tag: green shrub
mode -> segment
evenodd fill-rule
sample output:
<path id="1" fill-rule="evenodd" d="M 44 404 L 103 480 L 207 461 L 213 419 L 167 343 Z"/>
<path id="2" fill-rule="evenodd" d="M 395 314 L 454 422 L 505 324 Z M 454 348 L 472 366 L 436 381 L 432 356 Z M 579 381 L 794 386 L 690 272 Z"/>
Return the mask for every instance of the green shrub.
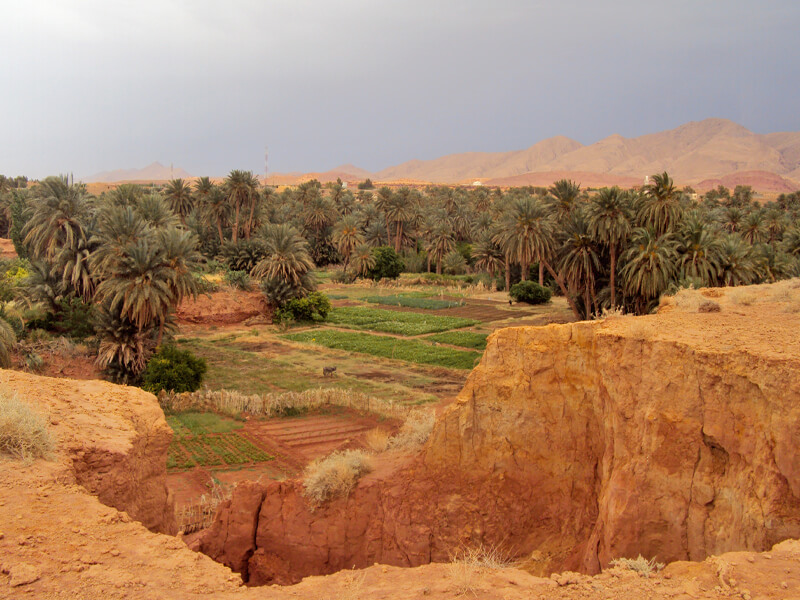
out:
<path id="1" fill-rule="evenodd" d="M 442 263 L 443 268 L 446 274 L 455 275 L 463 274 L 466 270 L 467 262 L 463 255 L 455 249 L 444 256 Z"/>
<path id="2" fill-rule="evenodd" d="M 390 247 L 386 246 L 376 248 L 372 251 L 375 262 L 374 266 L 368 271 L 368 276 L 376 281 L 386 278 L 389 279 L 397 279 L 404 269 L 404 263 L 400 256 Z"/>
<path id="3" fill-rule="evenodd" d="M 331 282 L 335 283 L 348 284 L 352 283 L 356 280 L 357 274 L 353 271 L 347 272 L 343 271 L 336 271 L 331 277 Z"/>
<path id="4" fill-rule="evenodd" d="M 52 328 L 57 331 L 77 340 L 83 340 L 93 335 L 95 331 L 93 323 L 92 308 L 92 304 L 84 302 L 81 298 L 72 296 L 58 300 L 58 311 L 56 312 L 52 321 Z"/>
<path id="5" fill-rule="evenodd" d="M 276 311 L 274 320 L 279 323 L 290 321 L 320 321 L 326 318 L 331 309 L 331 304 L 327 296 L 319 292 L 312 292 L 305 297 L 292 299 L 286 302 L 283 307 Z"/>
<path id="6" fill-rule="evenodd" d="M 192 392 L 199 388 L 207 368 L 205 359 L 194 356 L 189 350 L 180 350 L 174 346 L 168 345 L 160 348 L 149 360 L 143 374 L 142 388 L 152 393 L 156 394 L 162 390 L 181 392 Z"/>
<path id="7" fill-rule="evenodd" d="M 239 271 L 229 270 L 225 272 L 224 278 L 226 283 L 231 287 L 235 289 L 247 291 L 251 289 L 251 282 L 250 277 L 247 271 Z"/>
<path id="8" fill-rule="evenodd" d="M 512 299 L 518 302 L 524 302 L 530 304 L 540 304 L 549 302 L 552 294 L 551 289 L 541 286 L 537 282 L 527 281 L 521 281 L 511 286 L 509 294 Z"/>
<path id="9" fill-rule="evenodd" d="M 192 274 L 198 293 L 203 294 L 209 294 L 214 292 L 219 291 L 219 285 L 214 281 L 208 279 L 201 273 L 196 272 Z"/>

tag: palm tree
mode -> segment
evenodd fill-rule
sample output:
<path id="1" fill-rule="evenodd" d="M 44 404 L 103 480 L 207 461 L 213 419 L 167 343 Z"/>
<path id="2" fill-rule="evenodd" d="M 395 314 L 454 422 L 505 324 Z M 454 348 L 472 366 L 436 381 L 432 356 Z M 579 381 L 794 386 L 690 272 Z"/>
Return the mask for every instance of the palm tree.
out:
<path id="1" fill-rule="evenodd" d="M 758 210 L 754 210 L 745 217 L 741 230 L 742 238 L 750 244 L 753 245 L 764 242 L 768 239 L 768 232 L 764 224 L 763 214 Z"/>
<path id="2" fill-rule="evenodd" d="M 590 233 L 588 222 L 580 208 L 575 208 L 565 228 L 566 236 L 561 251 L 559 269 L 567 283 L 571 292 L 578 296 L 582 293 L 584 302 L 584 314 L 587 319 L 590 315 L 594 304 L 595 312 L 599 312 L 595 289 L 595 274 L 600 268 L 600 260 L 594 240 Z"/>
<path id="3" fill-rule="evenodd" d="M 304 209 L 304 225 L 308 231 L 313 231 L 318 241 L 322 236 L 322 231 L 326 228 L 337 218 L 338 214 L 332 202 L 328 198 L 318 195 L 309 200 Z"/>
<path id="4" fill-rule="evenodd" d="M 748 244 L 737 234 L 729 234 L 722 237 L 719 248 L 718 285 L 729 286 L 746 285 L 754 282 L 756 278 L 756 268 L 752 253 L 752 247 Z"/>
<path id="5" fill-rule="evenodd" d="M 241 227 L 240 221 L 242 209 L 250 211 L 250 218 L 245 233 L 248 240 L 250 233 L 250 227 L 258 193 L 258 181 L 250 171 L 232 170 L 224 182 L 223 185 L 228 202 L 233 207 L 234 215 L 234 220 L 232 234 L 232 242 L 235 243 L 239 240 L 239 234 Z"/>
<path id="6" fill-rule="evenodd" d="M 366 244 L 361 244 L 355 248 L 352 257 L 353 264 L 357 274 L 362 277 L 366 277 L 368 273 L 375 265 L 375 257 L 370 246 Z"/>
<path id="7" fill-rule="evenodd" d="M 98 354 L 96 362 L 101 369 L 110 371 L 113 379 L 120 383 L 126 383 L 135 378 L 143 371 L 154 345 L 152 338 L 151 331 L 142 331 L 128 318 L 122 315 L 119 306 L 114 310 L 110 309 L 108 303 L 97 306 L 95 314 L 95 327 L 99 341 Z"/>
<path id="8" fill-rule="evenodd" d="M 384 224 L 379 221 L 374 221 L 365 228 L 364 236 L 364 240 L 366 244 L 372 247 L 378 247 L 383 245 L 384 241 L 388 236 Z"/>
<path id="9" fill-rule="evenodd" d="M 179 218 L 184 227 L 186 226 L 186 216 L 193 210 L 194 204 L 194 199 L 190 185 L 181 178 L 170 180 L 167 185 L 164 192 L 166 199 L 172 210 Z"/>
<path id="10" fill-rule="evenodd" d="M 487 231 L 482 234 L 477 240 L 473 246 L 472 255 L 475 260 L 475 268 L 489 272 L 493 279 L 497 271 L 503 267 L 503 254 L 501 250 L 492 240 L 492 234 Z"/>
<path id="11" fill-rule="evenodd" d="M 648 307 L 649 303 L 656 299 L 665 291 L 676 274 L 677 254 L 677 243 L 670 234 L 658 235 L 651 229 L 645 228 L 636 228 L 633 233 L 631 244 L 624 256 L 625 264 L 621 272 L 627 294 L 634 297 L 638 313 L 643 314 Z"/>
<path id="12" fill-rule="evenodd" d="M 105 194 L 105 201 L 111 204 L 120 206 L 135 205 L 143 193 L 142 187 L 136 184 L 123 184 Z"/>
<path id="13" fill-rule="evenodd" d="M 174 297 L 171 285 L 173 274 L 170 265 L 166 262 L 164 250 L 155 243 L 152 237 L 139 239 L 125 247 L 118 263 L 112 274 L 97 286 L 97 296 L 101 302 L 107 302 L 109 310 L 131 321 L 141 333 L 158 325 L 161 332 L 174 303 Z"/>
<path id="14" fill-rule="evenodd" d="M 641 199 L 637 217 L 641 227 L 652 229 L 656 236 L 660 236 L 674 229 L 680 220 L 682 213 L 682 209 L 680 201 L 681 195 L 668 174 L 664 173 L 651 176 L 653 181 L 644 188 L 644 195 Z"/>
<path id="15" fill-rule="evenodd" d="M 720 241 L 707 225 L 702 222 L 697 215 L 691 215 L 685 220 L 681 234 L 681 242 L 678 249 L 680 257 L 680 270 L 682 279 L 701 279 L 706 286 L 713 285 L 717 280 L 721 262 L 720 251 Z"/>
<path id="16" fill-rule="evenodd" d="M 538 261 L 545 267 L 558 284 L 576 316 L 580 319 L 580 312 L 568 292 L 563 277 L 552 268 L 551 261 L 555 254 L 556 235 L 553 221 L 545 203 L 540 199 L 534 199 L 529 196 L 523 196 L 511 202 L 510 207 L 502 218 L 499 228 L 492 239 L 503 251 L 506 257 L 506 283 L 508 287 L 510 279 L 509 270 L 511 261 L 519 262 L 521 266 L 521 277 L 525 281 L 529 265 L 534 261 Z"/>
<path id="17" fill-rule="evenodd" d="M 358 219 L 355 215 L 349 214 L 344 217 L 335 225 L 332 238 L 339 252 L 345 257 L 344 270 L 346 274 L 351 254 L 357 246 L 363 244 L 364 240 L 364 236 L 361 232 Z"/>
<path id="18" fill-rule="evenodd" d="M 400 252 L 401 245 L 403 237 L 403 227 L 405 223 L 411 220 L 414 215 L 415 203 L 415 198 L 408 187 L 403 187 L 393 194 L 390 201 L 384 211 L 389 221 L 395 224 L 395 252 Z"/>
<path id="19" fill-rule="evenodd" d="M 262 277 L 266 279 L 276 279 L 295 286 L 302 285 L 304 276 L 315 267 L 309 252 L 308 244 L 295 228 L 286 224 L 268 225 L 264 228 L 263 239 L 267 254 L 253 269 L 252 274 L 257 277 Z"/>
<path id="20" fill-rule="evenodd" d="M 33 257 L 51 260 L 59 249 L 63 247 L 77 248 L 80 241 L 87 237 L 86 225 L 92 211 L 81 186 L 69 186 L 64 179 L 49 176 L 34 189 L 34 196 L 31 202 L 32 214 L 24 230 L 24 242 Z"/>
<path id="21" fill-rule="evenodd" d="M 201 191 L 200 184 L 205 187 L 203 180 L 208 180 L 208 178 L 201 178 L 196 189 L 202 214 L 211 222 L 216 225 L 219 238 L 221 245 L 225 242 L 223 231 L 223 227 L 228 224 L 230 218 L 231 206 L 223 192 L 219 187 L 214 185 L 206 190 Z"/>
<path id="22" fill-rule="evenodd" d="M 554 198 L 554 205 L 558 219 L 561 220 L 568 217 L 572 212 L 580 195 L 580 185 L 571 180 L 563 179 L 555 182 L 548 190 L 549 194 Z"/>
<path id="23" fill-rule="evenodd" d="M 90 259 L 96 245 L 85 238 L 81 238 L 75 248 L 63 246 L 54 258 L 52 266 L 52 275 L 60 279 L 63 290 L 71 290 L 86 302 L 91 300 L 95 292 L 96 282 L 92 274 Z"/>
<path id="24" fill-rule="evenodd" d="M 631 215 L 630 197 L 617 187 L 601 189 L 592 199 L 586 209 L 589 232 L 595 240 L 609 248 L 610 260 L 610 284 L 609 282 L 612 309 L 616 308 L 616 276 L 618 252 L 630 235 L 631 227 L 630 221 Z"/>
<path id="25" fill-rule="evenodd" d="M 447 220 L 442 220 L 432 228 L 426 249 L 428 252 L 429 257 L 436 260 L 437 267 L 436 271 L 437 275 L 442 273 L 442 263 L 443 257 L 455 248 L 455 238 L 453 230 L 450 224 Z"/>
<path id="26" fill-rule="evenodd" d="M 11 361 L 10 352 L 16 343 L 16 336 L 12 327 L 5 318 L 0 318 L 0 368 L 7 368 L 11 366 Z"/>
<path id="27" fill-rule="evenodd" d="M 90 269 L 100 280 L 112 275 L 119 269 L 125 248 L 133 244 L 138 240 L 148 238 L 152 235 L 152 229 L 137 211 L 131 206 L 120 206 L 106 205 L 98 213 L 95 233 L 90 241 L 96 249 L 90 256 Z"/>
<path id="28" fill-rule="evenodd" d="M 134 207 L 135 212 L 139 215 L 152 227 L 156 229 L 161 229 L 174 228 L 181 222 L 185 228 L 186 224 L 185 219 L 179 219 L 173 211 L 168 202 L 158 194 L 151 194 L 140 197 Z"/>

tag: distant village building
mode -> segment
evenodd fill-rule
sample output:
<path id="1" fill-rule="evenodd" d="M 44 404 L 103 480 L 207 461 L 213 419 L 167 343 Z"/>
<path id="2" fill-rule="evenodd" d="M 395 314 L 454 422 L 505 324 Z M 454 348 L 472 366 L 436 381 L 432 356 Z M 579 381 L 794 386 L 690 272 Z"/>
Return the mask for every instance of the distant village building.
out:
<path id="1" fill-rule="evenodd" d="M 479 180 L 475 180 L 472 184 L 472 186 L 481 186 L 484 184 Z"/>

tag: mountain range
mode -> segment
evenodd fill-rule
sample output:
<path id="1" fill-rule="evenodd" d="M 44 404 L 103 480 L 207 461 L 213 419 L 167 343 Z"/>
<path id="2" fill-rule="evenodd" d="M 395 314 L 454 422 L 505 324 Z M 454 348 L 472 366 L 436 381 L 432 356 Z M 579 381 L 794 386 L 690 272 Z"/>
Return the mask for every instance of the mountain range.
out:
<path id="1" fill-rule="evenodd" d="M 167 167 L 158 162 L 153 163 L 141 169 L 123 169 L 101 172 L 81 179 L 88 183 L 102 182 L 103 183 L 134 181 L 142 181 L 146 182 L 155 181 L 166 181 L 176 178 L 192 178 L 192 175 L 180 168 Z"/>
<path id="2" fill-rule="evenodd" d="M 764 192 L 791 192 L 800 188 L 800 132 L 757 134 L 730 120 L 711 118 L 696 122 L 690 122 L 670 130 L 629 138 L 614 134 L 588 146 L 561 135 L 546 139 L 523 150 L 493 153 L 473 152 L 453 154 L 430 160 L 412 160 L 373 173 L 348 163 L 326 172 L 269 174 L 268 182 L 274 184 L 293 184 L 314 178 L 324 183 L 338 178 L 351 183 L 370 177 L 374 182 L 468 184 L 478 181 L 487 185 L 548 185 L 561 178 L 573 179 L 586 187 L 619 185 L 626 187 L 641 184 L 646 176 L 665 171 L 680 185 L 690 184 L 701 190 L 723 185 L 730 188 L 742 184 Z M 172 177 L 192 177 L 181 169 L 170 169 L 154 162 L 144 169 L 104 172 L 85 181 L 163 180 Z"/>

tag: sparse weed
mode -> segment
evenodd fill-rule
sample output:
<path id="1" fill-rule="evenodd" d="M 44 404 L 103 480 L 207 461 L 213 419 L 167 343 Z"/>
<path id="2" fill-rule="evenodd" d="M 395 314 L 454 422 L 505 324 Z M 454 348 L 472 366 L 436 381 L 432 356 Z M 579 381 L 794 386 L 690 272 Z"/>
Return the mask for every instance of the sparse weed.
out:
<path id="1" fill-rule="evenodd" d="M 368 454 L 361 450 L 336 451 L 325 458 L 314 461 L 307 466 L 304 473 L 304 494 L 313 508 L 317 507 L 333 497 L 348 495 L 362 475 L 372 470 L 371 460 Z"/>
<path id="2" fill-rule="evenodd" d="M 616 567 L 633 571 L 644 577 L 649 577 L 652 573 L 657 572 L 664 568 L 664 563 L 657 563 L 655 557 L 648 560 L 640 555 L 635 559 L 625 558 L 619 558 L 611 560 L 610 565 Z"/>
<path id="3" fill-rule="evenodd" d="M 451 579 L 456 595 L 464 595 L 471 594 L 477 596 L 477 587 L 476 583 L 482 571 L 486 569 L 501 569 L 515 566 L 515 562 L 505 553 L 498 548 L 481 544 L 476 547 L 469 548 L 465 547 L 459 549 L 452 555 L 449 567 Z"/>
<path id="4" fill-rule="evenodd" d="M 741 289 L 735 289 L 728 293 L 728 297 L 732 303 L 745 306 L 749 306 L 758 301 L 758 299 L 755 293 L 749 290 Z"/>
<path id="5" fill-rule="evenodd" d="M 48 430 L 46 419 L 34 411 L 30 405 L 19 398 L 15 393 L 0 390 L 0 453 L 10 455 L 14 458 L 29 461 L 35 458 L 48 458 L 52 452 L 55 445 Z"/>

